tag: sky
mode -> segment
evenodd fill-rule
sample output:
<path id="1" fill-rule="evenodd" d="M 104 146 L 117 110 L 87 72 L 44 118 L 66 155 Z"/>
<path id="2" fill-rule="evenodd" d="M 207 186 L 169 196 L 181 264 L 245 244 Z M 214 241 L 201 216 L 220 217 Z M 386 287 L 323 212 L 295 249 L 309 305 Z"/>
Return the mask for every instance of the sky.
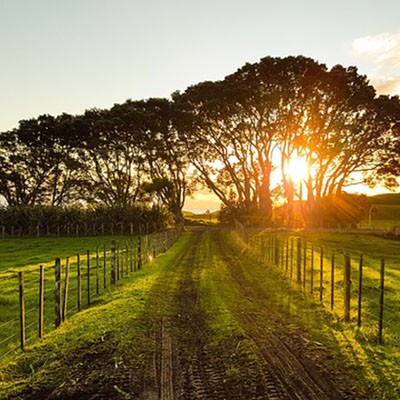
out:
<path id="1" fill-rule="evenodd" d="M 255 62 L 266 56 L 302 55 L 311 57 L 331 67 L 336 64 L 356 65 L 361 73 L 367 75 L 380 93 L 400 95 L 400 0 L 274 0 L 140 0 L 0 0 L 0 132 L 17 126 L 19 120 L 35 117 L 42 114 L 81 113 L 90 108 L 106 108 L 126 100 L 154 97 L 167 97 L 176 90 L 184 91 L 188 86 L 206 80 L 218 80 L 233 72 L 247 62 Z M 198 193 L 197 198 L 188 202 L 186 208 L 194 210 L 219 208 L 207 193 Z"/>

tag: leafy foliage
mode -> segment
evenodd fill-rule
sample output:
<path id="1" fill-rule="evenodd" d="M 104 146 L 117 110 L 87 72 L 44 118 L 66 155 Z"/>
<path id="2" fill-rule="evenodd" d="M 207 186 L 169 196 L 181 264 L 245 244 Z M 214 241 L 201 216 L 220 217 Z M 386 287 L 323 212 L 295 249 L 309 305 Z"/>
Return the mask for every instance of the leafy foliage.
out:
<path id="1" fill-rule="evenodd" d="M 210 188 L 223 203 L 222 217 L 264 225 L 273 224 L 273 196 L 279 192 L 286 205 L 283 218 L 289 226 L 296 224 L 295 201 L 307 197 L 307 206 L 302 208 L 302 218 L 310 225 L 326 220 L 317 214 L 330 207 L 325 204 L 342 197 L 348 185 L 363 182 L 372 186 L 380 182 L 393 189 L 397 187 L 400 170 L 400 101 L 398 97 L 378 96 L 366 77 L 359 74 L 356 68 L 337 65 L 329 69 L 325 65 L 304 56 L 282 58 L 266 57 L 255 63 L 245 65 L 220 81 L 199 83 L 190 87 L 183 93 L 174 93 L 171 100 L 165 99 L 129 100 L 105 110 L 93 109 L 76 116 L 65 114 L 55 117 L 48 115 L 20 122 L 18 128 L 0 134 L 0 195 L 7 205 L 87 206 L 104 205 L 108 207 L 158 206 L 167 208 L 177 224 L 183 223 L 182 210 L 186 196 L 199 183 Z M 289 170 L 295 158 L 302 158 L 308 166 L 307 175 L 296 181 Z M 276 188 L 273 174 L 281 176 Z M 343 224 L 351 223 L 343 213 Z"/>

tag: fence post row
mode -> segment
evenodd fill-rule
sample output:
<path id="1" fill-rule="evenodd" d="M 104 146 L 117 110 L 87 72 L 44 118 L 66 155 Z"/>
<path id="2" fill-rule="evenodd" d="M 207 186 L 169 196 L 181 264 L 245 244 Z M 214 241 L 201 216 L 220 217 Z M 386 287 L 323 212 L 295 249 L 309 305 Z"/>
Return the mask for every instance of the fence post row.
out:
<path id="1" fill-rule="evenodd" d="M 163 233 L 149 234 L 137 237 L 137 241 L 131 239 L 122 247 L 120 260 L 119 248 L 115 241 L 111 241 L 111 284 L 113 285 L 124 273 L 128 274 L 142 268 L 143 264 L 147 264 L 149 260 L 155 258 L 161 252 L 170 246 L 178 237 L 177 231 L 169 231 Z M 55 259 L 54 270 L 54 293 L 55 329 L 67 318 L 71 269 L 70 257 L 66 257 L 64 283 L 62 277 L 62 266 L 60 257 Z M 25 277 L 24 271 L 18 272 L 19 294 L 20 349 L 24 350 L 26 343 Z M 42 338 L 44 334 L 45 281 L 45 272 L 44 265 L 39 265 L 38 296 L 38 337 Z M 78 312 L 82 310 L 82 272 L 81 257 L 79 252 L 76 256 L 76 279 L 77 301 L 76 308 Z M 286 241 L 286 250 L 283 242 L 282 254 L 280 254 L 279 240 L 275 238 L 274 242 L 275 246 L 273 256 L 275 262 L 284 265 L 286 253 L 286 272 L 289 265 L 289 241 Z M 91 306 L 91 254 L 87 249 L 87 305 Z M 99 247 L 96 247 L 96 295 L 100 292 L 100 259 Z M 103 287 L 107 287 L 107 255 L 105 244 L 103 250 Z M 266 243 L 258 240 L 257 244 L 261 254 L 267 249 Z M 5 227 L 1 227 L 1 234 L 4 234 Z M 293 253 L 293 243 L 291 250 Z"/>
<path id="2" fill-rule="evenodd" d="M 315 270 L 317 261 L 315 255 L 318 251 L 312 244 L 310 250 L 310 271 L 307 271 L 307 244 L 299 237 L 289 237 L 285 240 L 281 241 L 275 233 L 264 234 L 258 236 L 248 235 L 248 245 L 263 259 L 275 266 L 282 268 L 291 281 L 293 272 L 296 274 L 296 283 L 306 288 L 307 273 L 310 272 L 310 293 L 314 294 L 314 273 L 319 274 L 318 298 L 322 304 L 324 296 L 324 247 L 320 245 L 319 250 L 319 271 Z M 344 322 L 351 323 L 351 294 L 352 278 L 351 255 L 346 251 L 343 255 L 344 264 L 343 269 L 343 310 Z M 380 267 L 378 324 L 377 341 L 379 345 L 383 343 L 384 307 L 385 295 L 385 259 L 382 257 Z M 155 256 L 158 238 L 152 237 L 150 242 L 150 236 L 143 237 L 144 243 L 139 235 L 137 247 L 138 270 L 142 263 L 143 255 L 147 263 L 148 252 L 152 249 Z M 361 328 L 362 322 L 363 280 L 363 273 L 364 261 L 363 254 L 360 254 L 358 268 L 357 328 Z M 329 305 L 332 312 L 335 306 L 335 273 L 336 251 L 332 250 L 330 261 L 330 283 L 330 294 Z M 164 232 L 164 239 L 169 245 L 171 240 L 175 238 L 175 234 L 171 239 L 169 233 Z"/>

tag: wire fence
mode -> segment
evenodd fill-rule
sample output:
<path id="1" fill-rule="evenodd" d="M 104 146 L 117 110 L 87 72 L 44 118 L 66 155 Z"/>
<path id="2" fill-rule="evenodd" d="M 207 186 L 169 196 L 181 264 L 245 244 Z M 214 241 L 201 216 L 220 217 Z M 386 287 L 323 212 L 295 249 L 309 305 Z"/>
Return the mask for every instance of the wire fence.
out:
<path id="1" fill-rule="evenodd" d="M 241 227 L 238 232 L 242 238 L 256 255 L 269 265 L 277 266 L 293 287 L 304 292 L 310 298 L 319 303 L 333 316 L 357 329 L 357 335 L 360 339 L 379 344 L 400 342 L 400 254 L 383 257 L 374 256 L 372 248 L 370 254 L 352 254 L 348 251 L 323 246 L 319 243 L 308 241 L 298 234 L 291 232 L 266 232 L 252 233 Z"/>
<path id="2" fill-rule="evenodd" d="M 42 337 L 46 333 L 60 326 L 62 322 L 74 314 L 90 306 L 99 294 L 125 277 L 139 270 L 153 259 L 170 248 L 180 235 L 180 229 L 171 229 L 166 231 L 143 235 L 133 236 L 124 241 L 112 241 L 109 246 L 105 245 L 96 248 L 94 252 L 87 251 L 62 259 L 57 257 L 53 265 L 40 266 L 36 269 L 22 270 L 18 272 L 11 272 L 0 274 L 0 359 L 4 358 L 19 349 L 24 350 L 27 344 Z"/>

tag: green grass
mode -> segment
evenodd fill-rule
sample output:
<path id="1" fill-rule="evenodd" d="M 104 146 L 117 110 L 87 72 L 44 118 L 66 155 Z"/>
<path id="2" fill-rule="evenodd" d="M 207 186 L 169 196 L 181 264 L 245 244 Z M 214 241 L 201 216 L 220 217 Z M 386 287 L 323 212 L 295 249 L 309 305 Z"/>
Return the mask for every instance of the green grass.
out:
<path id="1" fill-rule="evenodd" d="M 385 194 L 381 194 L 373 196 L 370 196 L 369 199 L 373 205 L 374 204 L 395 205 L 399 206 L 400 204 L 400 193 L 387 193 Z"/>
<path id="2" fill-rule="evenodd" d="M 347 350 L 354 363 L 363 367 L 368 381 L 380 386 L 384 392 L 390 393 L 387 398 L 391 399 L 400 387 L 400 321 L 398 317 L 400 313 L 400 242 L 366 235 L 327 233 L 315 233 L 299 232 L 298 234 L 278 233 L 280 258 L 277 266 L 294 289 L 306 294 L 308 298 L 316 304 L 319 304 L 320 287 L 321 246 L 324 252 L 322 285 L 323 289 L 322 306 L 329 317 L 327 322 L 342 351 Z M 351 324 L 344 323 L 344 253 L 351 254 L 351 301 L 350 308 Z M 380 269 L 382 257 L 386 260 L 385 275 L 383 345 L 377 345 L 378 331 Z M 262 234 L 252 238 L 250 245 L 260 257 L 270 264 L 275 264 L 268 252 L 260 251 L 260 244 L 275 247 L 272 235 Z M 362 327 L 357 329 L 357 315 L 360 254 L 363 254 Z M 302 282 L 299 286 L 296 281 L 297 241 L 298 237 L 302 238 L 301 261 L 301 274 Z M 331 311 L 331 297 L 332 289 L 331 272 L 332 252 L 334 252 L 334 305 Z M 304 286 L 304 246 L 305 242 L 307 247 L 306 260 L 306 278 Z M 286 264 L 287 244 L 289 244 L 289 260 Z M 293 238 L 293 263 L 290 259 Z M 313 290 L 311 293 L 311 276 L 313 276 Z M 312 258 L 314 258 L 313 274 L 311 268 Z M 302 311 L 296 308 L 296 313 L 301 315 Z M 309 315 L 306 320 L 313 320 Z M 312 257 L 312 247 L 314 251 L 314 257 Z"/>
<path id="3" fill-rule="evenodd" d="M 104 248 L 101 243 L 106 243 L 107 239 L 117 241 L 119 247 L 117 251 L 120 278 L 137 269 L 138 249 L 138 243 L 137 238 L 127 237 L 96 237 L 87 238 L 19 239 L 0 241 L 2 246 L 13 249 L 15 261 L 11 261 L 11 253 L 8 257 L 7 271 L 0 273 L 0 358 L 14 351 L 19 345 L 20 324 L 19 319 L 19 284 L 17 271 L 24 271 L 26 334 L 28 343 L 35 340 L 38 336 L 39 315 L 39 266 L 32 259 L 39 260 L 44 267 L 44 323 L 45 333 L 55 328 L 55 304 L 54 297 L 55 279 L 54 256 L 62 256 L 61 263 L 61 292 L 65 288 L 66 258 L 69 254 L 69 287 L 67 301 L 67 318 L 78 311 L 78 261 L 76 253 L 80 253 L 81 282 L 81 309 L 87 308 L 89 303 L 88 296 L 89 290 L 92 303 L 96 304 L 98 294 L 111 284 L 111 260 L 110 243 Z M 145 265 L 153 255 L 153 251 L 161 252 L 164 245 L 163 233 L 142 237 L 142 260 Z M 85 249 L 90 249 L 89 257 L 90 263 L 90 283 L 88 279 L 88 258 Z M 99 253 L 97 258 L 96 249 L 99 245 Z"/>
<path id="4" fill-rule="evenodd" d="M 190 235 L 183 235 L 170 252 L 160 255 L 155 262 L 132 275 L 127 276 L 110 289 L 102 293 L 97 299 L 94 307 L 85 310 L 69 319 L 58 329 L 47 334 L 43 340 L 34 342 L 29 346 L 23 355 L 10 354 L 8 363 L 3 362 L 0 372 L 0 398 L 8 398 L 27 385 L 33 388 L 55 385 L 62 387 L 67 382 L 77 382 L 79 378 L 80 368 L 85 370 L 96 383 L 106 377 L 110 379 L 127 368 L 138 376 L 143 376 L 146 359 L 144 355 L 154 351 L 154 344 L 148 336 L 149 322 L 147 317 L 138 324 L 137 320 L 143 315 L 152 316 L 165 313 L 168 307 L 167 294 L 177 277 L 175 273 L 168 271 L 174 258 L 188 245 Z M 91 373 L 90 363 L 86 371 L 87 357 L 91 357 L 93 352 L 106 352 L 104 369 Z M 161 295 L 157 300 L 157 307 L 150 310 L 147 301 L 153 296 Z M 106 338 L 110 339 L 106 341 L 108 348 L 103 348 L 102 343 Z M 152 290 L 158 285 L 157 291 Z"/>
<path id="5" fill-rule="evenodd" d="M 66 237 L 34 238 L 4 239 L 0 239 L 0 271 L 19 270 L 23 267 L 36 266 L 43 264 L 54 263 L 55 257 L 63 258 L 70 256 L 74 256 L 78 253 L 86 253 L 87 249 L 94 253 L 98 245 L 101 249 L 105 244 L 109 250 L 112 239 L 121 242 L 128 240 L 129 236 L 96 236 L 94 237 Z"/>
<path id="6" fill-rule="evenodd" d="M 72 387 L 79 382 L 78 378 L 98 383 L 116 376 L 123 371 L 129 371 L 134 381 L 132 386 L 139 385 L 137 380 L 144 379 L 147 358 L 156 350 L 150 333 L 158 330 L 161 316 L 174 315 L 177 291 L 183 276 L 190 273 L 199 295 L 199 307 L 205 312 L 212 335 L 210 346 L 216 349 L 223 349 L 228 355 L 225 365 L 227 381 L 235 388 L 238 381 L 246 383 L 247 371 L 257 371 L 263 360 L 251 337 L 251 332 L 245 332 L 241 324 L 241 316 L 251 313 L 258 316 L 260 329 L 288 330 L 307 342 L 310 349 L 318 355 L 321 348 L 330 350 L 333 366 L 343 361 L 352 369 L 357 379 L 354 385 L 377 385 L 382 395 L 379 399 L 396 399 L 400 385 L 400 365 L 397 345 L 387 340 L 385 346 L 377 346 L 354 329 L 354 325 L 346 325 L 337 317 L 319 305 L 311 295 L 306 295 L 282 275 L 282 268 L 266 268 L 266 259 L 255 252 L 249 252 L 232 233 L 209 231 L 201 234 L 194 257 L 195 268 L 184 271 L 189 261 L 180 258 L 193 240 L 193 234 L 183 235 L 170 251 L 160 256 L 145 269 L 126 277 L 110 290 L 100 294 L 96 301 L 96 306 L 75 315 L 56 331 L 48 333 L 45 339 L 39 342 L 32 342 L 24 355 L 11 354 L 10 362 L 0 367 L 0 397 L 18 393 L 21 388 L 46 388 L 48 394 L 51 388 Z M 360 247 L 366 249 L 372 244 L 366 239 L 374 239 L 373 244 L 384 251 L 386 246 L 376 238 L 360 237 L 353 244 L 352 236 L 318 235 L 305 235 L 308 242 L 316 247 L 323 242 L 327 253 L 339 244 L 355 250 Z M 102 352 L 108 363 L 92 368 L 86 358 Z M 235 268 L 245 282 L 241 287 L 232 275 Z M 218 237 L 227 251 L 225 255 L 218 249 Z M 396 252 L 396 244 L 388 241 L 391 250 Z M 378 255 L 372 254 L 371 260 L 377 259 Z M 338 271 L 338 288 L 340 288 L 340 276 Z M 324 260 L 328 268 L 329 257 Z M 254 250 L 257 242 L 253 237 Z M 397 282 L 397 278 L 393 278 L 393 285 Z"/>
<path id="7" fill-rule="evenodd" d="M 215 211 L 208 214 L 204 213 L 200 214 L 198 214 L 188 211 L 183 211 L 183 215 L 186 220 L 190 223 L 191 222 L 196 222 L 204 224 L 217 224 L 219 221 L 219 211 Z"/>
<path id="8" fill-rule="evenodd" d="M 371 226 L 369 226 L 369 221 L 365 220 L 360 224 L 360 228 L 386 229 L 388 230 L 392 229 L 396 226 L 400 230 L 400 204 L 379 204 L 379 203 L 375 205 L 376 212 L 372 214 L 371 222 Z"/>
<path id="9" fill-rule="evenodd" d="M 382 229 L 391 230 L 395 227 L 400 228 L 400 193 L 390 193 L 388 194 L 383 194 L 374 196 L 370 196 L 369 199 L 374 208 L 371 217 L 371 224 L 368 217 L 361 221 L 358 228 L 366 229 L 370 228 L 375 229 Z"/>

